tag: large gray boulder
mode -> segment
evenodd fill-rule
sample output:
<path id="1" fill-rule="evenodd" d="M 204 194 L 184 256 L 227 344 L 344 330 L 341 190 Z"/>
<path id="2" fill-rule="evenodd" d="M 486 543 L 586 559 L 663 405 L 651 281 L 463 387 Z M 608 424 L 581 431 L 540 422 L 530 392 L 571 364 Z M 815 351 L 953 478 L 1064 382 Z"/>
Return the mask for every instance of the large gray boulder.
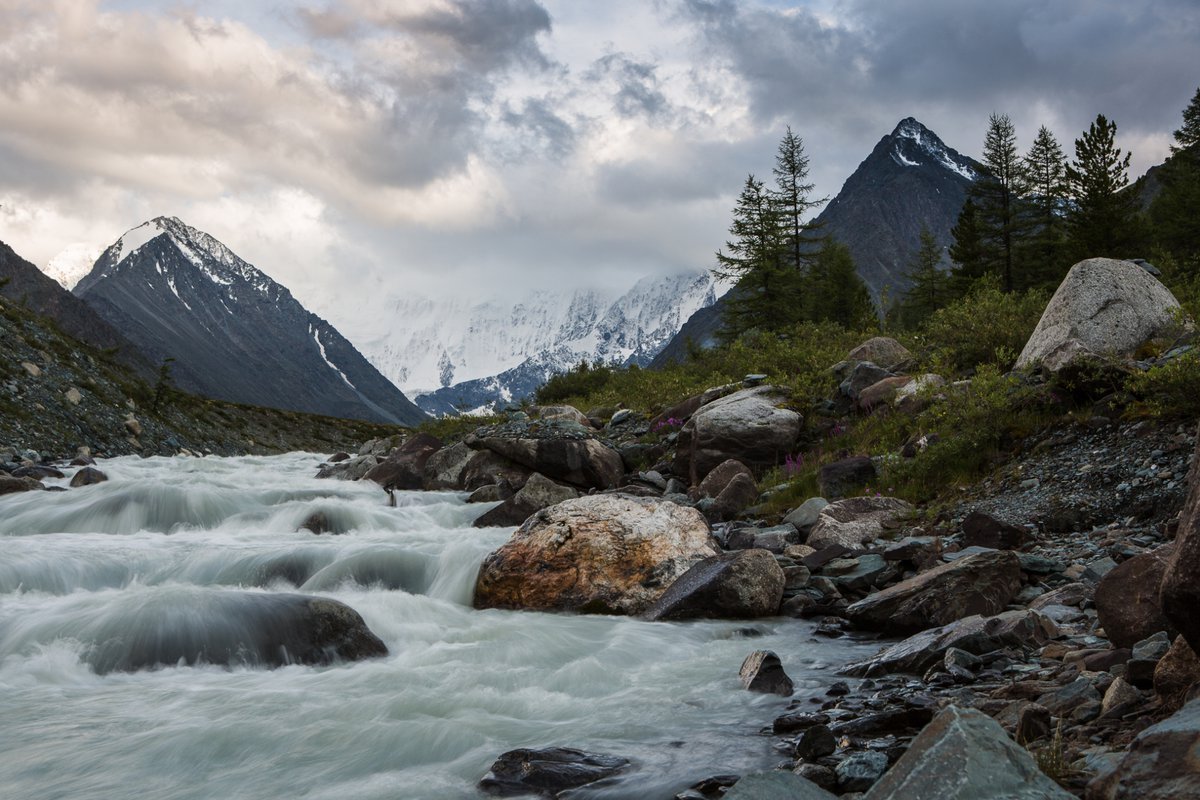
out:
<path id="1" fill-rule="evenodd" d="M 1159 589 L 1175 547 L 1174 542 L 1128 559 L 1104 575 L 1096 586 L 1094 600 L 1099 621 L 1108 639 L 1117 647 L 1130 647 L 1158 632 L 1171 630 L 1171 626 L 1162 608 Z"/>
<path id="2" fill-rule="evenodd" d="M 941 800 L 1070 800 L 1073 796 L 1040 771 L 1030 753 L 1012 741 L 996 721 L 979 711 L 949 706 L 924 728 L 901 758 L 866 794 L 866 800 L 911 800 L 927 798 Z"/>
<path id="3" fill-rule="evenodd" d="M 847 361 L 868 361 L 888 369 L 894 369 L 913 358 L 912 353 L 895 339 L 888 337 L 873 337 L 854 348 L 847 356 Z"/>
<path id="4" fill-rule="evenodd" d="M 1051 299 L 1038 324 L 1017 360 L 1015 368 L 1022 369 L 1040 364 L 1051 371 L 1056 371 L 1079 357 L 1129 357 L 1149 341 L 1172 336 L 1178 327 L 1176 316 L 1180 305 L 1169 290 L 1142 268 L 1131 262 L 1105 258 L 1094 258 L 1079 262 L 1073 266 Z"/>
<path id="5" fill-rule="evenodd" d="M 443 447 L 442 440 L 430 435 L 422 433 L 414 436 L 392 452 L 386 459 L 371 469 L 363 476 L 363 480 L 372 480 L 386 489 L 401 490 L 419 490 L 424 486 L 423 470 L 430 457 Z"/>
<path id="6" fill-rule="evenodd" d="M 1021 588 L 1020 562 L 1017 555 L 1009 551 L 993 551 L 980 553 L 939 566 L 870 595 L 846 608 L 849 617 L 857 626 L 882 631 L 913 632 L 946 624 L 972 615 L 991 616 L 1001 613 Z"/>
<path id="7" fill-rule="evenodd" d="M 432 453 L 425 462 L 423 470 L 424 488 L 432 490 L 456 490 L 464 488 L 462 477 L 464 469 L 475 453 L 464 442 L 458 442 Z"/>
<path id="8" fill-rule="evenodd" d="M 788 400 L 786 392 L 778 387 L 762 386 L 738 391 L 710 402 L 697 410 L 679 432 L 675 470 L 677 474 L 687 476 L 691 484 L 696 485 L 713 469 L 728 459 L 735 459 L 750 467 L 767 467 L 781 463 L 794 448 L 800 432 L 802 417 L 794 411 L 780 406 Z"/>
<path id="9" fill-rule="evenodd" d="M 1165 720 L 1142 731 L 1130 746 L 1114 770 L 1095 779 L 1087 786 L 1086 800 L 1200 800 L 1200 699 L 1195 699 Z"/>
<path id="10" fill-rule="evenodd" d="M 819 550 L 834 545 L 855 549 L 866 543 L 890 534 L 899 528 L 902 520 L 913 512 L 913 505 L 899 498 L 862 496 L 840 500 L 822 508 L 809 534 L 806 544 Z"/>
<path id="11" fill-rule="evenodd" d="M 785 585 L 784 573 L 772 554 L 766 550 L 750 549 L 726 553 L 698 562 L 672 584 L 667 590 L 643 615 L 649 620 L 665 620 L 699 618 L 751 618 L 775 615 L 778 611 Z"/>
<path id="12" fill-rule="evenodd" d="M 554 610 L 637 615 L 643 612 L 696 562 L 718 554 L 707 523 L 697 510 L 661 500 L 640 498 L 619 494 L 597 494 L 563 502 L 535 514 L 526 521 L 501 548 L 489 555 L 482 564 L 476 582 L 474 601 L 475 608 Z"/>

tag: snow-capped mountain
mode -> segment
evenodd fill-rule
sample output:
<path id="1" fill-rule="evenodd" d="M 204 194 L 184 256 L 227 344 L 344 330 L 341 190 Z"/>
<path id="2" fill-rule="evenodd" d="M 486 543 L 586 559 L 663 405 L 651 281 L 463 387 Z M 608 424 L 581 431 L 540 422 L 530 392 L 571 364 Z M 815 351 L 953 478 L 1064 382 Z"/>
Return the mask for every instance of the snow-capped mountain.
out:
<path id="1" fill-rule="evenodd" d="M 584 359 L 595 362 L 647 365 L 693 312 L 716 301 L 716 287 L 709 273 L 692 273 L 672 276 L 643 278 L 626 292 L 587 289 L 574 291 L 538 290 L 516 303 L 476 302 L 461 298 L 440 301 L 410 296 L 394 298 L 376 319 L 387 326 L 370 336 L 359 336 L 366 357 L 386 376 L 403 389 L 427 412 L 443 414 L 464 410 L 482 410 L 527 396 L 551 375 L 568 369 Z"/>
<path id="2" fill-rule="evenodd" d="M 212 237 L 172 217 L 160 217 L 131 229 L 102 253 L 89 274 L 77 283 L 73 292 L 122 333 L 156 364 L 171 357 L 174 381 L 182 389 L 227 400 L 335 416 L 414 424 L 425 415 L 385 378 L 331 324 L 306 310 L 286 289 Z"/>

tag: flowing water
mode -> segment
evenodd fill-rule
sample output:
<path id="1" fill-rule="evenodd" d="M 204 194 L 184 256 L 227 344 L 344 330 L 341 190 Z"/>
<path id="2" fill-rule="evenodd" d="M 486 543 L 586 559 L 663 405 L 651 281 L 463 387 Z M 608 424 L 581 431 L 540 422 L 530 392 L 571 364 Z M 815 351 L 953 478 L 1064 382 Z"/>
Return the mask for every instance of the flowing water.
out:
<path id="1" fill-rule="evenodd" d="M 620 782 L 579 796 L 666 798 L 703 776 L 767 767 L 779 759 L 759 730 L 787 705 L 784 699 L 742 691 L 736 675 L 741 661 L 754 648 L 779 652 L 802 697 L 823 695 L 836 666 L 862 654 L 867 645 L 816 638 L 804 621 L 650 623 L 624 618 L 471 609 L 474 576 L 484 556 L 508 539 L 512 528 L 476 530 L 469 523 L 488 506 L 467 505 L 454 493 L 401 493 L 394 509 L 372 484 L 314 480 L 318 456 L 293 454 L 279 457 L 114 459 L 100 465 L 111 481 L 70 491 L 0 496 L 0 798 L 389 798 L 475 798 L 475 784 L 498 754 L 514 748 L 563 745 L 630 757 L 636 766 Z M 107 670 L 122 652 L 174 625 L 239 635 L 228 601 L 246 592 L 315 594 L 335 598 L 356 609 L 391 652 L 384 658 L 321 667 L 175 666 L 131 672 Z M 297 527 L 319 509 L 342 535 L 316 536 Z"/>

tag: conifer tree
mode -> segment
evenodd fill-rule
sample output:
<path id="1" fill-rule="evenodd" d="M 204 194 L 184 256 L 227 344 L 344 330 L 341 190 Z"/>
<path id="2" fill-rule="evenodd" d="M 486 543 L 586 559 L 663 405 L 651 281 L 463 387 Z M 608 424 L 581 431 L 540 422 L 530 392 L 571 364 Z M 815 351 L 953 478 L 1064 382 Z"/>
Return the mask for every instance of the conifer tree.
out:
<path id="1" fill-rule="evenodd" d="M 1075 259 L 1098 257 L 1124 258 L 1130 256 L 1139 243 L 1137 197 L 1131 192 L 1123 191 L 1129 184 L 1128 173 L 1131 157 L 1129 153 L 1123 153 L 1115 144 L 1116 125 L 1100 113 L 1081 138 L 1075 140 L 1075 159 L 1067 167 L 1066 173 L 1074 205 L 1067 219 L 1069 242 Z"/>
<path id="2" fill-rule="evenodd" d="M 811 286 L 810 318 L 814 321 L 831 321 L 848 329 L 858 328 L 869 324 L 876 319 L 876 310 L 869 291 L 859 275 L 850 252 L 846 246 L 833 240 L 828 240 L 814 259 L 813 269 L 814 279 Z"/>
<path id="3" fill-rule="evenodd" d="M 910 287 L 905 294 L 900 307 L 900 323 L 906 327 L 914 327 L 949 301 L 949 278 L 941 268 L 943 249 L 928 228 L 923 227 L 920 236 L 920 246 L 910 263 L 906 275 L 910 281 Z"/>
<path id="4" fill-rule="evenodd" d="M 951 231 L 953 241 L 949 249 L 949 256 L 954 265 L 951 270 L 949 286 L 951 295 L 956 298 L 965 296 L 973 284 L 986 273 L 983 237 L 978 209 L 973 200 L 968 196 Z"/>
<path id="5" fill-rule="evenodd" d="M 1017 285 L 1017 268 L 1014 255 L 1023 227 L 1022 203 L 1026 190 L 1026 181 L 1022 162 L 1017 150 L 1015 129 L 1008 115 L 991 113 L 983 151 L 984 175 L 971 186 L 970 195 L 977 207 L 980 232 L 984 246 L 983 255 L 985 271 L 995 272 L 1000 278 L 1004 292 L 1012 291 Z"/>
<path id="6" fill-rule="evenodd" d="M 804 219 L 807 213 L 824 202 L 826 198 L 810 199 L 814 185 L 809 179 L 809 159 L 804 150 L 803 140 L 788 126 L 784 137 L 779 144 L 773 171 L 777 187 L 770 194 L 784 223 L 787 249 L 787 259 L 796 269 L 804 271 L 824 240 L 816 234 L 816 226 Z"/>
<path id="7" fill-rule="evenodd" d="M 1029 223 L 1022 260 L 1026 265 L 1026 274 L 1019 284 L 1020 288 L 1059 283 L 1065 271 L 1065 224 L 1063 219 L 1067 195 L 1066 172 L 1066 158 L 1058 141 L 1047 127 L 1042 126 L 1024 161 L 1029 191 L 1028 203 Z"/>
<path id="8" fill-rule="evenodd" d="M 1173 133 L 1175 142 L 1172 146 L 1172 155 L 1164 165 L 1161 173 L 1162 191 L 1150 207 L 1150 218 L 1154 225 L 1156 241 L 1182 262 L 1194 262 L 1200 259 L 1200 88 L 1183 113 L 1184 125 Z"/>

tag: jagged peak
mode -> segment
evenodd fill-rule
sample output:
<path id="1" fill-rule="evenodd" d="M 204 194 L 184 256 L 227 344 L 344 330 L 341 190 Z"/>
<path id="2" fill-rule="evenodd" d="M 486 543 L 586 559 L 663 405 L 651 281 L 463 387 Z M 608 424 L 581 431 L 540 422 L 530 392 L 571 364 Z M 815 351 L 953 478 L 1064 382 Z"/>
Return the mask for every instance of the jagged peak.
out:
<path id="1" fill-rule="evenodd" d="M 919 158 L 920 154 L 928 155 L 935 164 L 956 173 L 966 179 L 973 181 L 978 178 L 978 174 L 969 160 L 947 146 L 935 133 L 913 117 L 906 117 L 899 122 L 890 136 L 884 138 L 884 142 L 890 143 L 889 151 L 891 159 L 901 166 L 910 167 L 920 166 L 923 162 Z"/>

